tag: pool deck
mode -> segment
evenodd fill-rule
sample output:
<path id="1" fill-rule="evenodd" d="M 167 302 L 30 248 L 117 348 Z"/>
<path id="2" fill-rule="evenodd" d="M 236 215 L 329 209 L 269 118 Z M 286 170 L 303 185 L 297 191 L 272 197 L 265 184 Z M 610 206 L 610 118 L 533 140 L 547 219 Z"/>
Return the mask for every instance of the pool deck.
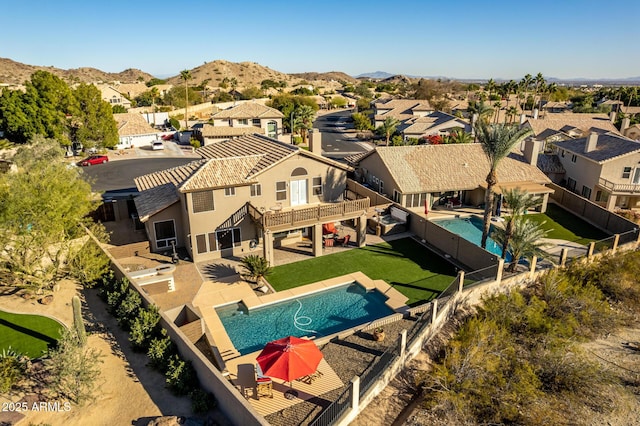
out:
<path id="1" fill-rule="evenodd" d="M 270 294 L 260 295 L 245 281 L 241 280 L 239 275 L 233 276 L 214 282 L 208 281 L 203 284 L 193 300 L 193 305 L 198 308 L 202 315 L 206 332 L 212 337 L 219 352 L 226 363 L 230 360 L 241 355 L 234 346 L 214 308 L 228 304 L 242 302 L 250 309 L 317 292 L 355 281 L 368 290 L 376 289 L 387 297 L 386 305 L 396 313 L 405 309 L 408 298 L 382 280 L 372 280 L 360 271 L 349 274 Z"/>
<path id="2" fill-rule="evenodd" d="M 317 369 L 322 375 L 311 383 L 293 380 L 293 388 L 298 394 L 298 398 L 292 399 L 285 398 L 284 393 L 290 389 L 290 384 L 280 379 L 272 378 L 273 384 L 272 393 L 273 397 L 263 396 L 258 397 L 256 391 L 255 369 L 256 359 L 260 352 L 255 352 L 230 360 L 227 364 L 228 376 L 232 383 L 260 414 L 264 416 L 275 413 L 304 401 L 313 400 L 326 393 L 344 386 L 344 384 L 335 372 L 323 358 Z"/>

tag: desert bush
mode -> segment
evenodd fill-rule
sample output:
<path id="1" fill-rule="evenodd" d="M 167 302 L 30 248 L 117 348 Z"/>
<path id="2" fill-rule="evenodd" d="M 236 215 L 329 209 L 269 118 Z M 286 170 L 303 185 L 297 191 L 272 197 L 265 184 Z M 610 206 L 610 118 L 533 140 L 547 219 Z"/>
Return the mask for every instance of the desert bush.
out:
<path id="1" fill-rule="evenodd" d="M 147 351 L 147 356 L 149 357 L 151 366 L 156 369 L 162 372 L 166 372 L 169 366 L 169 359 L 173 356 L 177 354 L 175 347 L 168 336 L 166 330 L 162 329 L 160 332 L 160 337 L 154 338 L 150 341 L 148 350 Z"/>
<path id="2" fill-rule="evenodd" d="M 144 309 L 140 309 L 131 322 L 131 328 L 129 340 L 132 343 L 134 350 L 140 351 L 144 351 L 149 348 L 149 344 L 155 333 L 160 319 L 160 315 L 157 306 L 151 305 Z"/>
<path id="3" fill-rule="evenodd" d="M 124 297 L 116 308 L 115 312 L 119 325 L 126 330 L 130 330 L 131 324 L 141 307 L 142 302 L 140 294 L 135 289 L 129 289 Z"/>
<path id="4" fill-rule="evenodd" d="M 166 373 L 165 371 L 166 383 L 172 392 L 177 395 L 186 395 L 194 388 L 199 386 L 196 374 L 190 362 L 184 360 L 178 355 L 172 355 L 169 359 L 169 363 Z"/>
<path id="5" fill-rule="evenodd" d="M 78 337 L 79 343 L 82 347 L 86 344 L 87 338 L 86 331 L 82 314 L 80 298 L 75 295 L 72 298 L 72 303 L 74 326 L 75 330 Z"/>
<path id="6" fill-rule="evenodd" d="M 217 402 L 214 396 L 210 393 L 199 388 L 191 391 L 189 395 L 192 401 L 192 411 L 195 413 L 205 413 L 212 409 L 216 407 Z"/>
<path id="7" fill-rule="evenodd" d="M 10 348 L 8 349 L 3 349 L 0 353 L 0 394 L 5 394 L 11 391 L 11 390 L 24 376 L 26 368 L 26 358 Z"/>

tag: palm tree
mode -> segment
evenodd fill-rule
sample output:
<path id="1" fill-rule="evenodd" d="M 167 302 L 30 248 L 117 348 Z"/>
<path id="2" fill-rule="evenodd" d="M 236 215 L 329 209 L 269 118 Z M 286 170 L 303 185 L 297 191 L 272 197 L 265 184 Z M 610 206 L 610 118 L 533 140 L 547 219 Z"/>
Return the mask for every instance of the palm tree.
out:
<path id="1" fill-rule="evenodd" d="M 158 87 L 153 86 L 150 91 L 150 93 L 152 100 L 153 120 L 155 127 L 157 124 L 156 120 L 156 116 L 155 114 L 157 109 L 155 103 L 157 98 L 159 98 L 159 92 L 157 88 Z"/>
<path id="2" fill-rule="evenodd" d="M 484 123 L 488 123 L 489 118 L 494 110 L 483 102 L 470 102 L 468 106 L 467 110 L 471 119 L 472 126 L 477 125 L 476 120 Z"/>
<path id="3" fill-rule="evenodd" d="M 496 124 L 498 123 L 500 110 L 502 106 L 502 104 L 500 101 L 496 101 L 493 105 L 493 106 L 495 113 L 495 117 L 494 121 Z"/>
<path id="4" fill-rule="evenodd" d="M 268 261 L 264 258 L 260 256 L 256 255 L 249 255 L 244 257 L 241 261 L 242 262 L 241 266 L 246 272 L 248 277 L 254 279 L 257 285 L 260 285 L 260 280 L 271 273 L 272 269 Z"/>
<path id="5" fill-rule="evenodd" d="M 489 125 L 481 121 L 476 128 L 476 137 L 489 161 L 490 170 L 486 178 L 487 186 L 485 194 L 484 228 L 481 243 L 481 248 L 486 248 L 487 239 L 489 234 L 491 217 L 492 217 L 494 199 L 493 188 L 498 183 L 496 171 L 500 161 L 506 157 L 511 151 L 513 147 L 523 139 L 530 134 L 531 130 L 527 128 L 518 129 L 517 127 L 504 125 L 505 124 Z"/>
<path id="6" fill-rule="evenodd" d="M 378 128 L 381 133 L 385 136 L 386 146 L 389 146 L 389 141 L 391 137 L 395 132 L 400 121 L 392 117 L 387 117 L 382 124 Z"/>
<path id="7" fill-rule="evenodd" d="M 545 87 L 546 81 L 543 76 L 542 73 L 539 72 L 533 80 L 535 84 L 534 97 L 533 96 L 534 104 L 533 103 L 534 107 L 536 104 L 535 100 L 539 92 L 543 92 Z M 540 103 L 541 101 L 541 94 L 540 96 Z"/>
<path id="8" fill-rule="evenodd" d="M 473 141 L 473 136 L 469 133 L 465 132 L 462 128 L 458 128 L 453 130 L 449 133 L 449 138 L 448 136 L 449 143 L 455 144 L 472 143 Z"/>
<path id="9" fill-rule="evenodd" d="M 512 123 L 515 118 L 518 114 L 518 110 L 516 106 L 511 106 L 507 108 L 506 113 L 506 117 L 509 117 L 509 123 Z"/>
<path id="10" fill-rule="evenodd" d="M 180 77 L 185 83 L 185 101 L 186 99 L 185 108 L 185 129 L 188 129 L 188 80 L 190 80 L 193 78 L 190 70 L 184 70 L 180 72 Z"/>
<path id="11" fill-rule="evenodd" d="M 489 96 L 490 99 L 492 93 L 496 88 L 497 87 L 495 82 L 492 78 L 490 79 L 489 79 L 485 87 L 486 91 L 487 89 Z"/>
<path id="12" fill-rule="evenodd" d="M 546 258 L 550 256 L 542 249 L 550 244 L 542 241 L 547 235 L 549 231 L 542 228 L 543 223 L 539 224 L 521 217 L 515 220 L 513 231 L 508 246 L 512 256 L 512 261 L 506 271 L 514 272 L 519 261 L 522 257 L 530 259 L 534 256 L 541 258 Z M 504 243 L 505 230 L 501 228 L 496 228 L 492 234 L 492 238 L 499 244 Z"/>
<path id="13" fill-rule="evenodd" d="M 527 94 L 530 87 L 533 81 L 533 79 L 531 75 L 530 74 L 526 74 L 520 82 L 520 86 L 521 88 L 524 92 L 524 101 L 521 109 L 524 113 L 526 106 Z"/>
<path id="14" fill-rule="evenodd" d="M 514 231 L 514 227 L 516 220 L 523 216 L 526 211 L 541 204 L 543 200 L 539 197 L 534 196 L 518 188 L 503 191 L 503 202 L 511 211 L 505 222 L 505 233 L 502 245 L 502 258 L 505 259 L 506 257 L 508 246 Z"/>
<path id="15" fill-rule="evenodd" d="M 309 129 L 312 129 L 313 120 L 315 117 L 315 111 L 311 106 L 307 105 L 301 105 L 295 112 L 295 118 L 294 122 L 297 128 L 300 130 L 303 141 L 303 143 L 306 143 Z"/>

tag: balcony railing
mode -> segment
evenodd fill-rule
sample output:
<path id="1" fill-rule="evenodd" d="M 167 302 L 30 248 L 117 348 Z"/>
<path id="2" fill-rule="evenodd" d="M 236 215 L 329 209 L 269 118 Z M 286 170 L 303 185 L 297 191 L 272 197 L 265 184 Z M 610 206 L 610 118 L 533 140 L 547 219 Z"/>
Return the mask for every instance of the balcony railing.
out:
<path id="1" fill-rule="evenodd" d="M 361 199 L 344 201 L 333 203 L 325 203 L 310 207 L 295 207 L 290 210 L 273 212 L 273 211 L 262 212 L 257 208 L 249 203 L 248 207 L 248 211 L 251 218 L 262 226 L 266 230 L 276 231 L 296 227 L 308 225 L 320 222 L 324 223 L 333 220 L 343 220 L 357 217 L 365 213 L 370 206 L 370 202 L 369 198 L 363 198 Z"/>
<path id="2" fill-rule="evenodd" d="M 612 192 L 613 193 L 628 193 L 630 194 L 635 193 L 640 193 L 640 184 L 617 184 L 603 178 L 599 178 L 599 185 Z"/>

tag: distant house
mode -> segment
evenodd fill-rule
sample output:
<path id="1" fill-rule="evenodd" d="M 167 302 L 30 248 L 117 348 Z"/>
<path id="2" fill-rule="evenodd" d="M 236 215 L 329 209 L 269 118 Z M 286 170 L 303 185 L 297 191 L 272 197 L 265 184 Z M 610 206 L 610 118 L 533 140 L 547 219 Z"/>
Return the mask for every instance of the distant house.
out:
<path id="1" fill-rule="evenodd" d="M 260 133 L 265 134 L 269 137 L 276 138 L 282 134 L 282 122 L 284 115 L 279 111 L 273 108 L 254 102 L 246 102 L 215 113 L 210 117 L 213 122 L 213 126 L 203 128 L 202 134 L 205 144 L 228 139 L 232 137 L 250 133 Z M 227 128 L 223 130 L 212 130 L 212 128 Z M 205 136 L 205 129 L 207 133 L 210 136 Z"/>
<path id="2" fill-rule="evenodd" d="M 454 129 L 460 129 L 468 133 L 472 132 L 471 126 L 467 121 L 443 112 L 435 111 L 423 117 L 419 117 L 410 119 L 405 123 L 409 127 L 405 127 L 401 132 L 405 141 L 409 138 L 422 138 L 427 136 L 436 135 L 442 136 L 447 135 Z"/>
<path id="3" fill-rule="evenodd" d="M 571 103 L 564 101 L 551 101 L 545 103 L 542 107 L 543 111 L 550 113 L 563 113 L 569 111 L 571 108 Z"/>
<path id="4" fill-rule="evenodd" d="M 531 129 L 533 139 L 544 143 L 543 150 L 548 153 L 553 150 L 552 143 L 554 142 L 582 137 L 590 133 L 614 133 L 619 134 L 618 130 L 612 122 L 610 117 L 604 114 L 585 114 L 564 113 L 560 114 L 549 114 L 542 118 L 528 118 L 521 126 Z"/>
<path id="5" fill-rule="evenodd" d="M 96 85 L 101 92 L 103 100 L 109 103 L 112 107 L 118 105 L 122 106 L 126 109 L 131 108 L 131 102 L 119 91 L 115 88 L 109 85 L 101 85 Z"/>
<path id="6" fill-rule="evenodd" d="M 396 202 L 408 208 L 424 208 L 425 204 L 431 208 L 437 208 L 445 204 L 447 199 L 454 197 L 464 204 L 478 206 L 483 203 L 486 186 L 486 178 L 489 168 L 489 164 L 480 144 L 451 144 L 447 145 L 420 145 L 389 147 L 378 147 L 364 154 L 347 157 L 348 164 L 354 167 L 356 179 L 380 193 L 386 194 Z M 530 193 L 541 195 L 544 200 L 541 210 L 545 211 L 548 194 L 554 191 L 544 186 L 551 182 L 538 168 L 518 159 L 507 157 L 499 165 L 497 172 L 498 180 L 497 193 L 510 188 L 520 187 Z"/>
<path id="7" fill-rule="evenodd" d="M 264 134 L 265 132 L 263 128 L 252 126 L 235 127 L 223 126 L 216 126 L 209 124 L 203 124 L 201 128 L 194 127 L 194 136 L 203 142 L 204 147 L 205 146 L 213 143 L 220 142 L 244 135 L 255 134 Z"/>
<path id="8" fill-rule="evenodd" d="M 136 113 L 122 113 L 113 115 L 117 125 L 119 137 L 119 142 L 115 149 L 124 149 L 134 147 L 148 146 L 154 140 L 158 139 L 159 135 L 159 131 L 149 124 L 145 119 L 142 114 Z"/>
<path id="9" fill-rule="evenodd" d="M 408 120 L 414 118 L 423 117 L 435 112 L 435 108 L 432 107 L 427 100 L 390 99 L 391 100 L 378 101 L 374 103 L 374 123 L 375 127 L 379 126 L 389 117 L 396 119 L 401 123 L 404 123 Z"/>
<path id="10" fill-rule="evenodd" d="M 574 192 L 613 211 L 616 208 L 640 208 L 640 143 L 615 134 L 601 134 L 594 132 L 585 137 L 563 141 L 555 143 L 556 153 L 566 172 L 565 187 Z"/>

